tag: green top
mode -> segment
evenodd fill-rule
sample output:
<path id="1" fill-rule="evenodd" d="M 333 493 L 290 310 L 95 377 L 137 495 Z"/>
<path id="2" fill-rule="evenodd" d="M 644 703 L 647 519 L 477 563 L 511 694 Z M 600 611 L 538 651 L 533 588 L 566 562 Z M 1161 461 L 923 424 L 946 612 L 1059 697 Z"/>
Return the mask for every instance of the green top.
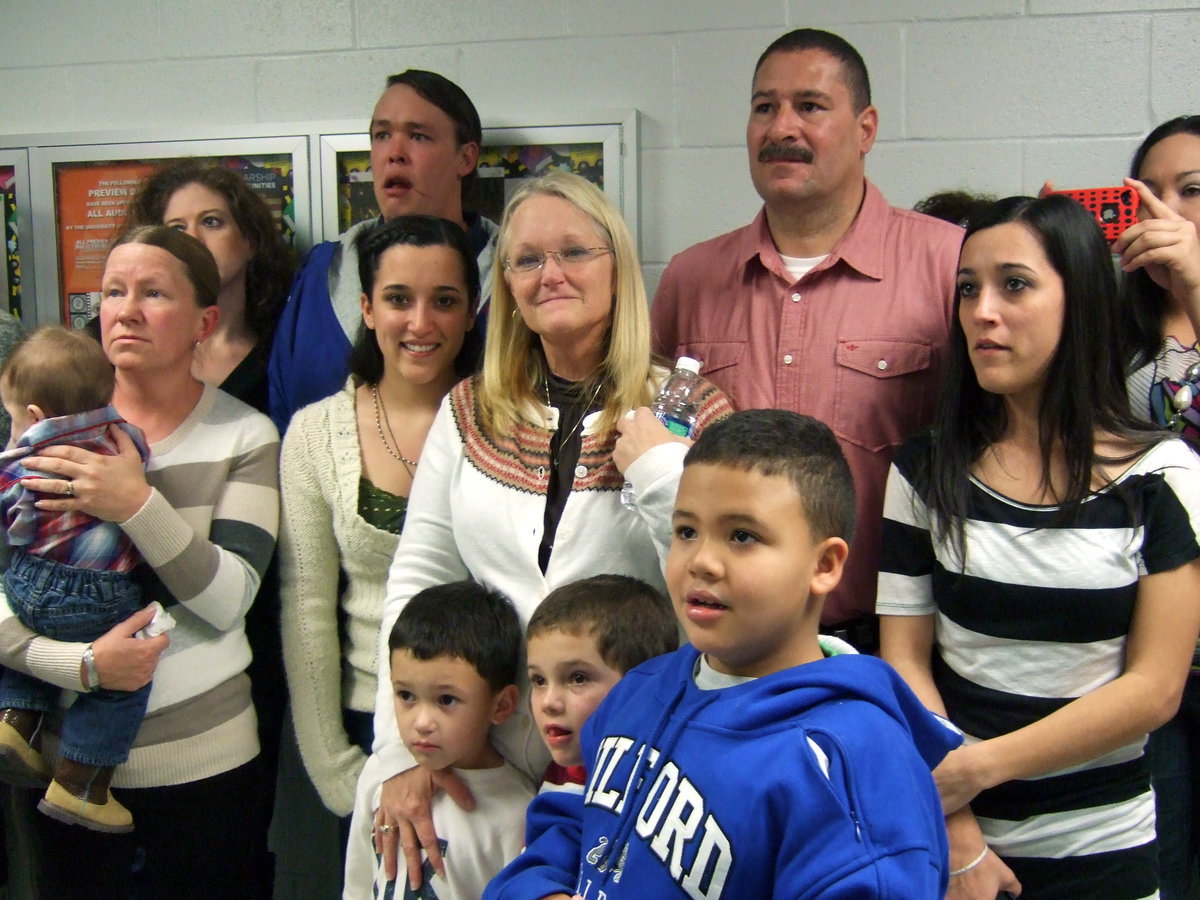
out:
<path id="1" fill-rule="evenodd" d="M 359 479 L 358 512 L 362 519 L 374 527 L 392 534 L 399 535 L 403 529 L 407 505 L 407 498 L 398 496 L 377 487 L 364 477 Z"/>

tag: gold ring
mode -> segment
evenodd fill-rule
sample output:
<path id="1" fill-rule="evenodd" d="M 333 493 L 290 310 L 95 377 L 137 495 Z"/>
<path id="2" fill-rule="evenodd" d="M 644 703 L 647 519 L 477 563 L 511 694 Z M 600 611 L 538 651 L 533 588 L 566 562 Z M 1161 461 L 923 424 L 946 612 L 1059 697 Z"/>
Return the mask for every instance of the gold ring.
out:
<path id="1" fill-rule="evenodd" d="M 383 824 L 378 827 L 378 831 L 383 834 L 388 834 L 393 832 L 397 830 L 397 826 L 388 824 Z"/>
<path id="2" fill-rule="evenodd" d="M 68 479 L 66 483 L 67 485 L 65 493 L 67 497 L 74 497 L 75 492 L 73 482 Z"/>

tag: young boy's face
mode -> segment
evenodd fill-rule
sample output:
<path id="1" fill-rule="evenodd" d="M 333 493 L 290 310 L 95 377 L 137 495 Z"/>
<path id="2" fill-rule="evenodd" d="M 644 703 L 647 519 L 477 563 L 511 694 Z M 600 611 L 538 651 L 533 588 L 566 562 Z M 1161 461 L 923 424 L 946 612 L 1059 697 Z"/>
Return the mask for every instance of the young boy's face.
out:
<path id="1" fill-rule="evenodd" d="M 562 766 L 578 766 L 583 764 L 579 735 L 584 724 L 622 675 L 603 660 L 591 634 L 549 629 L 529 638 L 527 650 L 528 671 L 531 687 L 532 712 L 542 738 L 556 763 Z"/>
<path id="2" fill-rule="evenodd" d="M 674 534 L 666 565 L 667 581 L 673 603 L 689 639 L 717 671 L 740 676 L 761 676 L 822 657 L 816 638 L 822 598 L 839 581 L 847 544 L 839 538 L 815 540 L 794 486 L 787 476 L 769 476 L 720 464 L 695 463 L 685 468 L 678 490 L 673 518 Z"/>
<path id="3" fill-rule="evenodd" d="M 394 650 L 390 656 L 396 718 L 402 740 L 420 765 L 434 770 L 451 766 L 468 769 L 500 765 L 499 756 L 489 742 L 489 726 L 505 721 L 513 710 L 518 690 L 513 684 L 496 693 L 469 661 L 458 657 L 441 656 L 419 661 L 409 650 Z"/>

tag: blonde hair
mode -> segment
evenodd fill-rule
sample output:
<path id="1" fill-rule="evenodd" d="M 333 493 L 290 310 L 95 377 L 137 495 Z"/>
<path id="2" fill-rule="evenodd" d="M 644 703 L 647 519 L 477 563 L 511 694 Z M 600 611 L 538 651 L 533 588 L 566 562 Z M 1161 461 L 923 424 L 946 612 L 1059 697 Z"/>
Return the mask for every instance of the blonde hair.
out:
<path id="1" fill-rule="evenodd" d="M 104 407 L 110 403 L 114 388 L 114 371 L 99 343 L 86 332 L 69 329 L 59 325 L 47 325 L 36 329 L 15 346 L 0 371 L 0 389 L 11 404 L 21 406 L 32 404 L 39 406 L 47 416 L 54 417 L 74 414 Z"/>
<path id="2" fill-rule="evenodd" d="M 537 196 L 553 196 L 566 200 L 588 216 L 613 251 L 615 282 L 611 321 L 605 339 L 604 358 L 598 371 L 589 380 L 593 386 L 598 380 L 604 384 L 599 431 L 611 431 L 625 411 L 651 403 L 650 377 L 651 366 L 649 310 L 639 262 L 629 230 L 613 203 L 599 188 L 575 174 L 552 172 L 522 185 L 505 206 L 497 244 L 484 359 L 477 392 L 478 411 L 484 426 L 494 433 L 506 433 L 516 424 L 525 405 L 542 403 L 534 388 L 549 376 L 543 355 L 537 351 L 537 337 L 526 325 L 509 287 L 503 266 L 511 240 L 510 229 L 513 213 L 525 201 Z"/>

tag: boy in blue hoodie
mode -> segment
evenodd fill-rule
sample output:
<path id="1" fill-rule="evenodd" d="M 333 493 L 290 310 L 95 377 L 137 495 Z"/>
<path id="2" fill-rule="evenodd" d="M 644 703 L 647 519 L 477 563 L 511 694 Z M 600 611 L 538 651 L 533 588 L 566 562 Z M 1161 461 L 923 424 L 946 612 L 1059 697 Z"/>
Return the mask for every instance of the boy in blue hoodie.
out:
<path id="1" fill-rule="evenodd" d="M 671 598 L 691 644 L 633 669 L 613 689 L 583 729 L 583 751 L 590 773 L 584 795 L 541 794 L 530 808 L 527 849 L 492 882 L 484 898 L 614 900 L 619 897 L 762 898 L 943 898 L 947 887 L 947 849 L 940 802 L 930 771 L 962 737 L 921 705 L 890 667 L 875 657 L 826 654 L 817 633 L 823 599 L 840 580 L 855 515 L 853 480 L 833 434 L 815 419 L 776 409 L 738 413 L 707 430 L 686 456 L 673 517 L 674 535 L 665 570 Z"/>

